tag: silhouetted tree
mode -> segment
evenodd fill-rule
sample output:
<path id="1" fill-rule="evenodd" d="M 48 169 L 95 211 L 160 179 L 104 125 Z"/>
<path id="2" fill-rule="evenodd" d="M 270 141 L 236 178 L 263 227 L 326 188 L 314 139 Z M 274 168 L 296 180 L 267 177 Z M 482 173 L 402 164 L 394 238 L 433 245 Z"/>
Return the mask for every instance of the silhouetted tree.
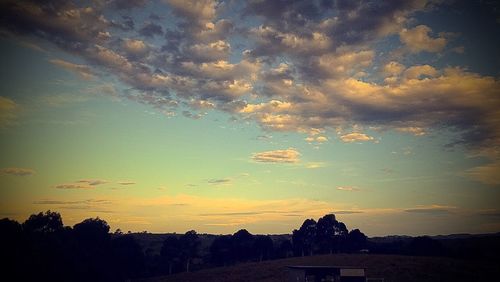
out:
<path id="1" fill-rule="evenodd" d="M 234 258 L 233 255 L 233 241 L 231 235 L 225 235 L 221 236 L 217 236 L 212 243 L 210 247 L 210 257 L 211 261 L 217 265 L 227 266 L 228 264 L 232 263 Z"/>
<path id="2" fill-rule="evenodd" d="M 271 255 L 273 251 L 273 242 L 270 236 L 264 235 L 259 235 L 255 236 L 254 244 L 253 248 L 257 254 L 259 262 L 270 259 Z"/>
<path id="3" fill-rule="evenodd" d="M 80 281 L 87 281 L 91 280 L 96 281 L 107 281 L 116 279 L 117 271 L 112 266 L 112 258 L 111 237 L 109 233 L 110 228 L 106 221 L 96 218 L 90 218 L 74 225 L 73 232 L 76 244 L 74 252 L 75 252 L 75 263 L 77 267 L 77 276 Z"/>
<path id="4" fill-rule="evenodd" d="M 334 214 L 328 214 L 319 219 L 316 226 L 316 244 L 320 253 L 332 253 L 340 250 L 341 246 L 345 239 L 348 233 L 348 231 L 344 223 L 337 221 Z"/>
<path id="5" fill-rule="evenodd" d="M 281 241 L 277 250 L 278 257 L 287 258 L 292 254 L 293 256 L 293 246 L 291 241 L 287 239 L 282 241 Z"/>
<path id="6" fill-rule="evenodd" d="M 119 236 L 112 240 L 112 246 L 115 265 L 115 268 L 121 273 L 120 280 L 124 280 L 127 278 L 136 278 L 140 277 L 144 275 L 145 268 L 144 261 L 144 255 L 141 246 L 137 242 L 133 236 L 129 235 Z"/>
<path id="7" fill-rule="evenodd" d="M 63 229 L 63 224 L 61 215 L 59 213 L 48 210 L 45 213 L 41 212 L 37 214 L 32 214 L 23 224 L 23 230 L 27 232 L 52 233 L 53 232 L 59 231 Z"/>
<path id="8" fill-rule="evenodd" d="M 292 240 L 294 248 L 294 253 L 301 256 L 308 255 L 313 255 L 313 247 L 316 240 L 316 221 L 313 219 L 306 219 L 302 225 L 299 230 L 294 230 L 292 234 Z"/>
<path id="9" fill-rule="evenodd" d="M 18 222 L 7 218 L 0 219 L 0 260 L 2 263 L 2 275 L 5 277 L 19 277 L 18 275 L 24 271 L 22 268 L 25 263 L 24 258 L 26 255 L 26 247 L 25 245 L 26 241 L 23 235 L 21 226 Z"/>
<path id="10" fill-rule="evenodd" d="M 354 229 L 349 232 L 347 236 L 347 242 L 348 250 L 351 251 L 358 251 L 367 247 L 367 236 L 364 234 L 358 229 Z"/>
<path id="11" fill-rule="evenodd" d="M 175 236 L 168 236 L 164 241 L 160 253 L 163 261 L 165 261 L 168 265 L 168 271 L 169 275 L 172 274 L 173 266 L 175 262 L 179 260 L 180 252 L 181 252 L 178 238 Z"/>
<path id="12" fill-rule="evenodd" d="M 62 219 L 60 213 L 48 211 L 32 214 L 22 225 L 23 232 L 27 239 L 26 252 L 30 253 L 30 256 L 25 258 L 26 263 L 32 271 L 24 274 L 32 277 L 27 280 L 42 278 L 49 278 L 54 281 L 63 281 L 64 277 L 71 267 L 70 263 L 65 259 L 69 256 L 66 250 L 66 230 L 63 225 Z"/>
<path id="13" fill-rule="evenodd" d="M 233 244 L 233 257 L 240 261 L 246 261 L 250 260 L 253 254 L 252 247 L 253 249 L 254 236 L 245 229 L 242 229 L 233 234 L 232 238 Z"/>
<path id="14" fill-rule="evenodd" d="M 181 258 L 185 263 L 186 267 L 186 272 L 189 272 L 192 259 L 198 256 L 199 241 L 198 238 L 196 231 L 192 230 L 187 232 L 179 238 L 179 243 L 181 250 L 180 254 Z"/>

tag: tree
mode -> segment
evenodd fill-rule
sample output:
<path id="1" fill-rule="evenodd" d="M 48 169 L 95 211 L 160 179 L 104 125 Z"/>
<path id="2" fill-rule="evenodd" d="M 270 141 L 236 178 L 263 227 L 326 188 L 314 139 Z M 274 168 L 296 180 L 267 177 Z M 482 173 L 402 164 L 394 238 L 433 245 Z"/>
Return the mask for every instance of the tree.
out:
<path id="1" fill-rule="evenodd" d="M 293 246 L 291 241 L 287 239 L 282 241 L 281 241 L 277 250 L 277 252 L 278 256 L 283 258 L 288 258 L 290 255 L 291 252 L 293 256 Z"/>
<path id="2" fill-rule="evenodd" d="M 111 242 L 111 236 L 109 233 L 110 228 L 106 221 L 96 218 L 89 218 L 73 226 L 73 233 L 75 244 L 72 257 L 77 268 L 75 273 L 79 280 L 95 281 L 112 280 L 116 279 L 119 271 L 113 268 L 113 260 Z"/>
<path id="3" fill-rule="evenodd" d="M 86 219 L 80 223 L 74 225 L 73 231 L 77 239 L 83 242 L 95 244 L 103 244 L 107 243 L 111 239 L 109 232 L 110 228 L 106 221 L 98 218 L 92 218 Z"/>
<path id="4" fill-rule="evenodd" d="M 233 234 L 232 238 L 233 244 L 233 257 L 240 261 L 247 261 L 251 259 L 253 254 L 253 249 L 254 236 L 245 229 L 242 229 Z"/>
<path id="5" fill-rule="evenodd" d="M 348 231 L 344 223 L 337 221 L 334 214 L 328 214 L 319 219 L 315 229 L 317 230 L 316 237 L 316 244 L 320 253 L 332 253 L 335 251 L 339 251 L 343 242 L 344 242 L 347 235 Z"/>
<path id="6" fill-rule="evenodd" d="M 30 233 L 35 233 L 33 232 L 42 233 L 52 233 L 57 231 L 61 231 L 63 228 L 63 224 L 61 215 L 59 213 L 48 210 L 45 213 L 41 212 L 37 214 L 32 214 L 23 224 L 23 230 Z"/>
<path id="7" fill-rule="evenodd" d="M 115 266 L 122 275 L 120 280 L 124 280 L 127 278 L 136 278 L 141 277 L 144 273 L 145 268 L 144 261 L 144 255 L 141 247 L 132 235 L 128 235 L 116 237 L 112 241 L 113 256 L 114 258 Z"/>
<path id="8" fill-rule="evenodd" d="M 364 234 L 358 229 L 353 229 L 355 230 L 350 231 L 347 236 L 347 242 L 348 250 L 351 251 L 358 251 L 362 249 L 366 248 L 367 242 L 367 236 Z"/>
<path id="9" fill-rule="evenodd" d="M 180 254 L 186 266 L 186 272 L 189 272 L 192 259 L 198 256 L 199 241 L 198 238 L 196 231 L 192 230 L 187 232 L 179 238 L 179 243 L 181 250 Z"/>
<path id="10" fill-rule="evenodd" d="M 175 236 L 168 236 L 164 241 L 160 253 L 163 260 L 167 262 L 168 266 L 168 271 L 169 275 L 172 274 L 173 264 L 177 261 L 179 260 L 180 250 L 181 252 L 178 238 Z"/>
<path id="11" fill-rule="evenodd" d="M 259 261 L 270 259 L 271 255 L 273 251 L 273 242 L 270 236 L 266 235 L 257 235 L 255 238 L 254 243 L 254 247 L 253 247 L 258 257 Z"/>
<path id="12" fill-rule="evenodd" d="M 2 261 L 2 276 L 7 277 L 14 277 L 21 278 L 17 275 L 23 272 L 22 266 L 23 262 L 23 257 L 26 253 L 26 241 L 22 233 L 22 227 L 18 222 L 7 218 L 0 219 L 0 261 Z"/>
<path id="13" fill-rule="evenodd" d="M 217 236 L 212 243 L 210 247 L 210 257 L 212 262 L 218 265 L 226 266 L 232 262 L 234 258 L 233 255 L 233 241 L 231 235 L 224 235 L 222 236 Z"/>
<path id="14" fill-rule="evenodd" d="M 299 230 L 294 230 L 292 234 L 292 239 L 295 253 L 302 256 L 307 255 L 305 254 L 312 255 L 313 253 L 313 248 L 316 238 L 316 228 L 317 222 L 313 219 L 306 219 L 303 223 Z"/>

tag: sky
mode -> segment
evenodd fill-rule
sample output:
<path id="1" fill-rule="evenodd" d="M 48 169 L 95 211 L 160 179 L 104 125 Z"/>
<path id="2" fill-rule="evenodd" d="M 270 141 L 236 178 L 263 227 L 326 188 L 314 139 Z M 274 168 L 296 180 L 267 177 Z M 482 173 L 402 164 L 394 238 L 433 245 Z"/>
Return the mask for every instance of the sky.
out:
<path id="1" fill-rule="evenodd" d="M 500 6 L 494 1 L 428 1 L 424 0 L 366 1 L 322 0 L 300 1 L 166 0 L 22 1 L 0 0 L 0 216 L 23 221 L 31 214 L 47 210 L 60 212 L 65 225 L 72 225 L 92 216 L 106 220 L 113 230 L 182 233 L 192 229 L 200 233 L 229 234 L 243 228 L 255 234 L 282 234 L 299 227 L 304 220 L 332 213 L 350 229 L 358 228 L 369 236 L 500 232 L 500 24 Z"/>

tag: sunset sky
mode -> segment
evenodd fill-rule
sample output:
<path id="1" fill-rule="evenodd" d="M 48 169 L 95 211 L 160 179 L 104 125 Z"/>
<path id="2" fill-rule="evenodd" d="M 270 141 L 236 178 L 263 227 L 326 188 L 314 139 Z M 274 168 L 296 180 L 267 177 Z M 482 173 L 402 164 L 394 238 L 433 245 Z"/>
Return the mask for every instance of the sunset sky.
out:
<path id="1" fill-rule="evenodd" d="M 340 1 L 295 1 L 275 0 L 263 1 L 168 0 L 20 1 L 0 0 L 0 216 L 23 221 L 32 213 L 49 210 L 61 212 L 65 225 L 72 225 L 86 218 L 99 216 L 111 225 L 112 230 L 166 232 L 232 233 L 244 227 L 252 233 L 289 233 L 306 219 L 333 213 L 351 229 L 358 228 L 370 236 L 397 234 L 405 235 L 500 232 L 500 6 L 494 1 Z"/>

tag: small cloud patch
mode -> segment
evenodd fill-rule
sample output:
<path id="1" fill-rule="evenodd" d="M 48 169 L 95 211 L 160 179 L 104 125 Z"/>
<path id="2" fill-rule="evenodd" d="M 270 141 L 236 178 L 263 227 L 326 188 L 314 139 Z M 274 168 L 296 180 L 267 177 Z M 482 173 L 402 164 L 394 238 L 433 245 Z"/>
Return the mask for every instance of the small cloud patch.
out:
<path id="1" fill-rule="evenodd" d="M 298 151 L 292 148 L 289 148 L 285 150 L 279 150 L 267 151 L 253 154 L 252 159 L 257 162 L 272 163 L 297 163 L 301 160 L 299 158 L 300 154 Z"/>
<path id="2" fill-rule="evenodd" d="M 35 174 L 35 172 L 33 169 L 23 168 L 12 167 L 8 168 L 4 168 L 0 170 L 1 173 L 15 176 L 31 176 Z"/>

